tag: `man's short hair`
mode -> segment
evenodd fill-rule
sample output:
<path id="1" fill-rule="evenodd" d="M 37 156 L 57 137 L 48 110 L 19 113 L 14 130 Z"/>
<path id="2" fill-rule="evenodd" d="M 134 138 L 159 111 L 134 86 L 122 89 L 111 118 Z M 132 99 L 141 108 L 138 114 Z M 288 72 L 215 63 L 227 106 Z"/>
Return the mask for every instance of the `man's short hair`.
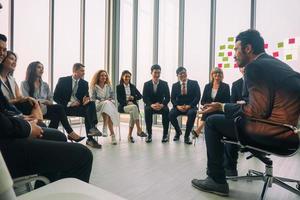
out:
<path id="1" fill-rule="evenodd" d="M 184 71 L 186 72 L 186 68 L 182 67 L 178 67 L 176 71 L 176 75 L 180 75 L 178 74 Z"/>
<path id="2" fill-rule="evenodd" d="M 151 72 L 152 74 L 153 70 L 160 70 L 161 72 L 161 68 L 160 65 L 156 64 L 151 67 Z"/>
<path id="3" fill-rule="evenodd" d="M 253 29 L 249 29 L 247 30 L 242 32 L 237 35 L 239 36 L 236 36 L 236 42 L 241 41 L 241 45 L 243 50 L 249 43 L 251 45 L 253 50 L 253 54 L 257 55 L 261 53 L 265 52 L 264 45 L 264 39 L 263 39 L 258 31 Z"/>
<path id="4" fill-rule="evenodd" d="M 73 66 L 73 72 L 74 72 L 78 70 L 82 67 L 86 67 L 82 64 L 80 63 L 75 63 Z"/>
<path id="5" fill-rule="evenodd" d="M 7 42 L 7 37 L 5 35 L 1 34 L 0 35 L 0 40 L 6 42 Z"/>

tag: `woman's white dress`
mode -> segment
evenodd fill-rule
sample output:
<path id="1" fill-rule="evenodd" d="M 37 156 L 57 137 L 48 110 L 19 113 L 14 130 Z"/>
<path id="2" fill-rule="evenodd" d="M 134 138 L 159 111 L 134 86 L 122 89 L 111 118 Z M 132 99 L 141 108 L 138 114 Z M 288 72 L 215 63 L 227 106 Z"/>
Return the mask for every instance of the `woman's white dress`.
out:
<path id="1" fill-rule="evenodd" d="M 102 89 L 99 85 L 95 85 L 95 87 L 90 89 L 90 94 L 91 100 L 95 100 L 97 115 L 98 121 L 103 121 L 102 117 L 102 113 L 106 113 L 111 119 L 114 126 L 119 126 L 119 115 L 117 109 L 115 105 L 114 94 L 112 88 L 108 85 L 106 83 Z"/>

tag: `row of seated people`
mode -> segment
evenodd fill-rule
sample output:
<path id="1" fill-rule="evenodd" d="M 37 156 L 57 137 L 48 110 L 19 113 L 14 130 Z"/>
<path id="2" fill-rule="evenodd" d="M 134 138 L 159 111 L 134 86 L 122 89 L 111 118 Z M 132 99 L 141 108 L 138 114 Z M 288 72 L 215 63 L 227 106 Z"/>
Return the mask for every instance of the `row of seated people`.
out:
<path id="1" fill-rule="evenodd" d="M 25 81 L 21 82 L 21 92 L 12 75 L 16 67 L 17 57 L 15 53 L 8 51 L 6 56 L 3 60 L 0 71 L 2 84 L 1 88 L 5 96 L 25 114 L 40 114 L 39 119 L 45 118 L 51 120 L 49 127 L 53 128 L 57 128 L 60 121 L 68 134 L 68 140 L 79 142 L 84 138 L 77 135 L 73 130 L 68 121 L 67 116 L 80 116 L 85 118 L 85 126 L 88 139 L 87 144 L 96 148 L 101 148 L 101 145 L 96 142 L 92 136 L 98 136 L 102 135 L 107 136 L 107 127 L 109 128 L 112 139 L 112 144 L 117 144 L 114 131 L 113 126 L 119 124 L 119 119 L 114 100 L 114 93 L 107 72 L 103 70 L 99 70 L 93 77 L 89 89 L 86 81 L 82 79 L 84 75 L 84 65 L 77 63 L 73 65 L 73 75 L 71 76 L 60 78 L 54 92 L 54 100 L 59 104 L 53 104 L 53 96 L 47 83 L 42 80 L 44 66 L 38 61 L 30 63 L 27 69 Z M 152 117 L 153 113 L 162 114 L 163 127 L 164 129 L 162 142 L 168 142 L 168 137 L 169 119 L 176 130 L 174 141 L 180 140 L 181 131 L 176 117 L 180 115 L 188 115 L 187 127 L 185 134 L 185 143 L 191 144 L 189 136 L 194 124 L 200 98 L 200 88 L 197 82 L 192 80 L 187 80 L 186 68 L 180 67 L 176 71 L 179 81 L 172 86 L 171 101 L 174 107 L 169 113 L 168 104 L 170 100 L 170 94 L 167 82 L 160 80 L 161 69 L 159 65 L 153 65 L 151 68 L 152 79 L 144 84 L 143 96 L 134 85 L 130 83 L 131 73 L 125 69 L 121 76 L 120 83 L 117 87 L 117 95 L 119 104 L 118 111 L 122 113 L 130 113 L 130 119 L 128 140 L 133 143 L 135 142 L 132 136 L 134 125 L 137 125 L 137 132 L 138 136 L 146 137 L 146 135 L 141 128 L 139 120 L 139 110 L 137 101 L 143 97 L 145 105 L 145 118 L 148 136 L 146 140 L 148 143 L 152 141 Z M 218 68 L 214 68 L 211 73 L 211 83 L 206 84 L 201 102 L 202 105 L 215 101 L 224 103 L 230 101 L 230 96 L 229 85 L 223 82 L 223 74 L 222 70 Z M 200 126 L 195 130 L 193 130 L 193 135 L 198 136 L 208 115 L 203 115 Z M 96 127 L 98 121 L 103 119 L 104 122 L 102 134 Z M 232 96 L 236 96 L 236 93 L 240 91 L 240 86 L 236 92 L 235 85 L 233 83 Z M 28 102 L 34 106 L 28 106 Z"/>
<path id="2" fill-rule="evenodd" d="M 300 114 L 300 103 L 299 99 L 300 81 L 300 74 L 296 72 L 286 64 L 275 58 L 266 54 L 264 47 L 264 41 L 259 32 L 255 30 L 248 30 L 238 34 L 235 43 L 235 60 L 240 68 L 245 67 L 245 76 L 244 87 L 248 93 L 248 98 L 242 103 L 228 103 L 214 102 L 205 105 L 200 113 L 206 115 L 220 111 L 224 113 L 209 115 L 205 121 L 205 135 L 207 154 L 207 178 L 192 180 L 192 185 L 200 190 L 228 197 L 229 189 L 226 177 L 224 162 L 224 145 L 221 141 L 223 137 L 236 141 L 242 138 L 243 143 L 263 145 L 269 149 L 297 149 L 299 145 L 299 136 L 284 126 L 273 127 L 273 123 L 286 124 L 296 127 Z M 39 127 L 33 116 L 20 113 L 13 104 L 9 103 L 0 89 L 0 150 L 13 177 L 35 173 L 47 174 L 51 180 L 66 177 L 75 177 L 88 182 L 92 164 L 92 154 L 87 148 L 80 144 L 67 143 L 64 135 L 55 129 Z M 175 119 L 177 114 L 186 114 L 197 105 L 200 99 L 200 89 L 196 81 L 187 80 L 186 70 L 182 67 L 177 69 L 177 74 L 180 81 L 173 84 L 171 98 L 174 107 L 169 114 L 170 120 L 176 129 Z M 80 83 L 84 83 L 84 87 L 88 88 L 87 82 L 77 77 L 72 84 L 72 76 L 60 80 L 55 90 L 59 89 L 59 83 L 63 91 L 67 90 L 64 85 L 75 86 L 70 89 L 70 95 L 79 100 L 71 101 L 68 97 L 63 106 L 78 104 L 83 107 L 92 103 L 85 93 L 79 101 Z M 130 83 L 130 73 L 125 73 L 122 77 L 124 84 L 117 87 L 118 99 L 122 96 L 125 103 L 122 108 L 126 112 L 126 106 L 136 104 L 137 97 L 131 94 L 134 87 Z M 6 37 L 0 34 L 0 60 L 2 64 L 6 56 Z M 239 138 L 236 134 L 236 125 L 234 120 L 237 116 L 242 118 L 242 123 L 238 124 Z M 95 119 L 89 122 L 90 128 L 94 128 L 97 121 L 96 110 L 93 114 Z M 272 123 L 260 123 L 246 119 L 250 117 L 268 121 Z M 184 102 L 192 99 L 192 93 L 199 99 L 193 104 Z M 83 76 L 85 67 L 81 66 L 80 70 L 74 71 L 73 79 L 78 72 Z M 180 130 L 176 130 L 175 140 L 180 138 Z M 153 106 L 159 108 L 162 103 Z M 67 97 L 67 92 L 60 92 Z M 95 105 L 87 108 L 96 109 Z M 123 90 L 123 95 L 120 95 L 120 90 Z M 38 107 L 33 103 L 34 108 Z M 39 114 L 35 110 L 34 114 Z M 199 90 L 195 90 L 198 86 Z"/>
<path id="3" fill-rule="evenodd" d="M 28 115 L 22 113 L 13 103 L 17 103 L 17 101 L 9 101 L 0 89 L 0 149 L 11 176 L 14 178 L 30 175 L 37 174 L 45 176 L 52 182 L 64 178 L 71 177 L 79 179 L 86 182 L 89 182 L 93 160 L 93 156 L 91 152 L 86 146 L 79 144 L 68 143 L 65 135 L 56 129 L 44 127 L 39 121 L 41 113 L 34 111 Z M 12 62 L 7 60 L 7 39 L 5 35 L 0 34 L 0 68 L 4 70 L 3 61 L 8 62 Z M 19 104 L 26 102 L 30 104 L 34 110 L 38 108 L 34 99 L 28 101 L 23 98 L 20 98 Z M 6 77 L 1 76 L 0 86 L 2 89 L 3 83 L 8 83 L 8 81 L 2 78 Z M 37 183 L 35 187 L 40 187 L 42 183 Z M 20 104 L 19 108 L 23 108 Z M 17 95 L 21 94 L 13 94 Z"/>

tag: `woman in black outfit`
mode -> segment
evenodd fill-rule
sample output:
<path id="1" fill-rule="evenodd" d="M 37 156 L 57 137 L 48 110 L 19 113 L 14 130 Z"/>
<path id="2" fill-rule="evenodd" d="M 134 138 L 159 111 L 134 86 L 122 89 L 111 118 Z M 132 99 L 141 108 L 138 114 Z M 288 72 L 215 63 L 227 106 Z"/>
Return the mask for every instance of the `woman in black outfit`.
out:
<path id="1" fill-rule="evenodd" d="M 203 95 L 201 100 L 201 104 L 204 105 L 213 102 L 227 103 L 230 102 L 230 92 L 229 85 L 223 82 L 224 75 L 222 69 L 218 68 L 214 68 L 211 72 L 211 82 L 207 84 L 206 84 Z M 214 112 L 207 114 L 203 114 L 201 118 L 200 124 L 197 128 L 197 129 L 192 131 L 194 137 L 198 137 L 201 132 L 202 128 L 204 127 L 206 118 L 211 115 L 214 114 L 219 114 L 223 112 Z"/>
<path id="2" fill-rule="evenodd" d="M 138 104 L 138 100 L 142 99 L 142 95 L 134 85 L 130 83 L 131 78 L 131 74 L 128 70 L 124 70 L 126 71 L 123 71 L 120 79 L 120 84 L 116 86 L 118 87 L 116 88 L 117 94 L 117 99 L 119 104 L 118 107 L 118 111 L 121 113 L 126 113 L 130 114 L 130 120 L 128 137 L 128 141 L 134 144 L 134 140 L 132 136 L 132 132 L 135 124 L 137 127 L 137 135 L 141 137 L 146 137 L 147 135 L 143 132 L 141 127 L 140 124 L 139 116 L 140 114 Z"/>

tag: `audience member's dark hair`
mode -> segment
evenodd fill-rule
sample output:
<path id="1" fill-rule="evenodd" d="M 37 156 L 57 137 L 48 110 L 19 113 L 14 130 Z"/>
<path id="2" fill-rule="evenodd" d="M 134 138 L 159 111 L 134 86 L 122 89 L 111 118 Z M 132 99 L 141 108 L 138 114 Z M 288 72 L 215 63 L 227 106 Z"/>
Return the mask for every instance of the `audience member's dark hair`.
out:
<path id="1" fill-rule="evenodd" d="M 120 84 L 124 84 L 123 77 L 124 75 L 129 74 L 131 77 L 131 72 L 127 70 L 124 70 L 121 75 L 120 80 Z"/>
<path id="2" fill-rule="evenodd" d="M 74 72 L 78 70 L 82 67 L 86 67 L 82 64 L 80 63 L 75 63 L 73 66 L 73 72 Z"/>
<path id="3" fill-rule="evenodd" d="M 0 40 L 6 42 L 7 42 L 7 37 L 5 35 L 1 34 L 0 35 Z"/>
<path id="4" fill-rule="evenodd" d="M 152 66 L 151 68 L 151 72 L 152 74 L 153 70 L 161 70 L 161 69 L 160 65 L 156 64 Z"/>
<path id="5" fill-rule="evenodd" d="M 11 55 L 13 55 L 17 60 L 17 56 L 14 52 L 10 51 L 7 51 L 6 57 L 2 60 L 2 63 L 0 63 L 0 73 L 2 71 L 4 66 L 3 65 L 3 64 L 7 58 Z M 14 72 L 10 73 L 13 74 L 13 73 Z"/>
<path id="6" fill-rule="evenodd" d="M 238 34 L 238 35 L 236 38 L 236 43 L 237 41 L 241 41 L 242 50 L 243 48 L 244 50 L 247 44 L 251 45 L 253 50 L 253 54 L 257 55 L 263 52 L 265 52 L 264 47 L 264 39 L 263 39 L 258 31 L 253 29 L 249 29 L 247 30 L 242 32 Z"/>
<path id="7" fill-rule="evenodd" d="M 186 68 L 182 67 L 178 67 L 176 71 L 176 75 L 177 75 L 183 71 L 186 71 Z"/>
<path id="8" fill-rule="evenodd" d="M 32 97 L 33 97 L 35 88 L 34 83 L 37 77 L 37 75 L 36 70 L 39 64 L 41 64 L 41 62 L 37 61 L 33 62 L 31 62 L 28 66 L 27 68 L 25 80 L 26 80 L 29 86 L 29 96 Z"/>

